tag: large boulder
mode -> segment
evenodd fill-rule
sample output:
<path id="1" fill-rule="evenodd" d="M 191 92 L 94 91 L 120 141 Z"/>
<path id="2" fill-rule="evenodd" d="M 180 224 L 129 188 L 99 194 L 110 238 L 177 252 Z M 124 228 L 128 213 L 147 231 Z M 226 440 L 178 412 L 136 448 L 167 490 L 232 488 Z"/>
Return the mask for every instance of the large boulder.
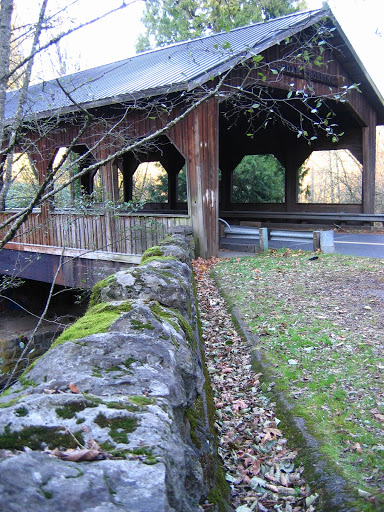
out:
<path id="1" fill-rule="evenodd" d="M 33 511 L 71 512 L 128 510 L 132 512 L 198 511 L 213 487 L 216 504 L 210 510 L 227 510 L 223 488 L 217 489 L 218 464 L 212 425 L 208 412 L 210 406 L 202 361 L 201 342 L 198 335 L 191 269 L 183 242 L 170 240 L 169 245 L 183 251 L 182 261 L 168 256 L 157 259 L 152 256 L 142 266 L 118 273 L 95 288 L 93 304 L 84 317 L 62 334 L 49 351 L 29 367 L 17 383 L 0 397 L 0 509 L 15 512 Z"/>

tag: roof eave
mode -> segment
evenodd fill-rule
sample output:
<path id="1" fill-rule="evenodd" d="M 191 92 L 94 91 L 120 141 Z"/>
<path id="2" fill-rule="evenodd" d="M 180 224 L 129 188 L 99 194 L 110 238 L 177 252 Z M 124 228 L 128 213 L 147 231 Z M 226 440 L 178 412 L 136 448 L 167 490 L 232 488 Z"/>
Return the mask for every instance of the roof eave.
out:
<path id="1" fill-rule="evenodd" d="M 381 110 L 377 109 L 377 125 L 384 125 L 384 98 L 370 75 L 349 40 L 335 16 L 329 8 L 330 17 L 342 39 L 347 48 L 357 63 L 366 81 L 366 85 L 370 88 L 376 97 L 378 102 L 378 107 L 379 105 Z"/>

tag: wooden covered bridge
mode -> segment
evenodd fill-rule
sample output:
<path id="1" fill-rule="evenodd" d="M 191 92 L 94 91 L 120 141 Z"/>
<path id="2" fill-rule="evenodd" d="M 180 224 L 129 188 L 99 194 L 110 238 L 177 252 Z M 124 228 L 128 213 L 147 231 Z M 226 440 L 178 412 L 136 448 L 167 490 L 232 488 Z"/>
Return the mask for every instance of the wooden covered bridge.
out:
<path id="1" fill-rule="evenodd" d="M 218 254 L 219 217 L 233 223 L 241 219 L 258 220 L 280 215 L 301 217 L 327 213 L 374 214 L 376 125 L 384 124 L 384 102 L 331 11 L 317 10 L 293 14 L 269 21 L 149 51 L 131 58 L 30 87 L 22 121 L 17 127 L 17 152 L 27 154 L 42 187 L 42 198 L 0 254 L 0 273 L 9 274 L 17 268 L 21 276 L 50 281 L 62 260 L 67 261 L 56 278 L 60 285 L 92 285 L 95 280 L 117 268 L 121 263 L 136 262 L 135 256 L 164 237 L 170 227 L 185 224 L 192 225 L 199 255 L 205 257 Z M 363 166 L 362 204 L 324 205 L 298 203 L 298 169 L 314 150 L 348 149 Z M 245 155 L 273 154 L 285 169 L 285 203 L 236 205 L 232 200 L 232 173 Z M 158 162 L 162 164 L 168 175 L 168 201 L 163 204 L 146 204 L 141 211 L 127 212 L 118 206 L 132 199 L 134 173 L 141 162 Z M 102 203 L 113 207 L 95 210 L 95 205 L 85 211 L 55 208 L 53 197 L 63 179 L 64 157 L 59 158 L 63 147 L 72 156 L 71 195 L 79 185 L 83 194 L 92 194 L 97 180 L 101 183 Z M 187 176 L 187 203 L 179 202 L 177 177 L 185 165 Z M 11 127 L 19 98 L 18 91 L 8 93 L 7 114 Z M 0 213 L 2 222 L 21 211 L 6 211 Z M 34 264 L 26 265 L 32 254 L 39 257 Z"/>

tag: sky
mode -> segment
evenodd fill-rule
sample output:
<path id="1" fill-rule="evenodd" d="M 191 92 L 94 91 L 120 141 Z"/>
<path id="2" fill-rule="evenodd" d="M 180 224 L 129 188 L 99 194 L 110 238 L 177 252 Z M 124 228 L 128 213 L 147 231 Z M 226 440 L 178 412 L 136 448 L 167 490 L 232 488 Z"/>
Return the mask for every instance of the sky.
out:
<path id="1" fill-rule="evenodd" d="M 140 21 L 145 4 L 143 0 L 126 1 L 128 7 L 68 37 L 64 46 L 72 64 L 68 69 L 69 73 L 77 70 L 90 68 L 124 59 L 135 54 L 135 43 L 143 27 Z M 384 97 L 384 67 L 379 63 L 384 52 L 384 0 L 329 0 L 330 5 L 337 19 L 372 78 Z M 103 12 L 107 3 L 109 8 L 123 4 L 121 0 L 75 0 L 71 12 L 74 21 L 85 20 L 94 17 Z M 39 77 L 46 80 L 55 77 L 55 67 L 46 63 L 39 71 Z M 23 7 L 19 10 L 21 16 L 31 16 L 31 10 L 38 2 L 32 1 L 26 9 L 25 0 L 15 0 Z M 307 4 L 310 9 L 320 8 L 323 4 L 322 0 L 307 0 Z M 49 0 L 62 6 L 72 0 Z M 377 48 L 374 53 L 371 48 Z"/>

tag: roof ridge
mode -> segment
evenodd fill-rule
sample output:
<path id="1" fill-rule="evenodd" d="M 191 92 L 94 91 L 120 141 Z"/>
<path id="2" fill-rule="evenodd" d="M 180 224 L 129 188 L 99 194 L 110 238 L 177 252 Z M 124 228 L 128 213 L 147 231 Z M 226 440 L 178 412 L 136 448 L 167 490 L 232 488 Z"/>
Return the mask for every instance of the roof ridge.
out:
<path id="1" fill-rule="evenodd" d="M 260 25 L 264 25 L 275 22 L 284 18 L 293 17 L 307 13 L 314 13 L 315 14 L 323 10 L 329 12 L 329 9 L 325 8 L 319 9 L 309 9 L 295 12 L 265 21 L 261 21 L 233 28 L 228 31 L 223 30 L 219 32 L 210 34 L 181 41 L 177 41 L 166 45 L 157 47 L 122 59 L 79 71 L 58 77 L 53 78 L 49 80 L 43 80 L 32 85 L 31 88 L 37 86 L 54 82 L 58 80 L 64 80 L 68 78 L 80 76 L 82 74 L 88 73 L 92 71 L 101 70 L 106 67 L 116 65 L 116 67 L 122 66 L 126 63 L 142 56 L 167 50 L 168 49 L 179 47 L 193 42 L 206 40 L 210 38 L 214 38 L 223 35 L 247 29 Z"/>

